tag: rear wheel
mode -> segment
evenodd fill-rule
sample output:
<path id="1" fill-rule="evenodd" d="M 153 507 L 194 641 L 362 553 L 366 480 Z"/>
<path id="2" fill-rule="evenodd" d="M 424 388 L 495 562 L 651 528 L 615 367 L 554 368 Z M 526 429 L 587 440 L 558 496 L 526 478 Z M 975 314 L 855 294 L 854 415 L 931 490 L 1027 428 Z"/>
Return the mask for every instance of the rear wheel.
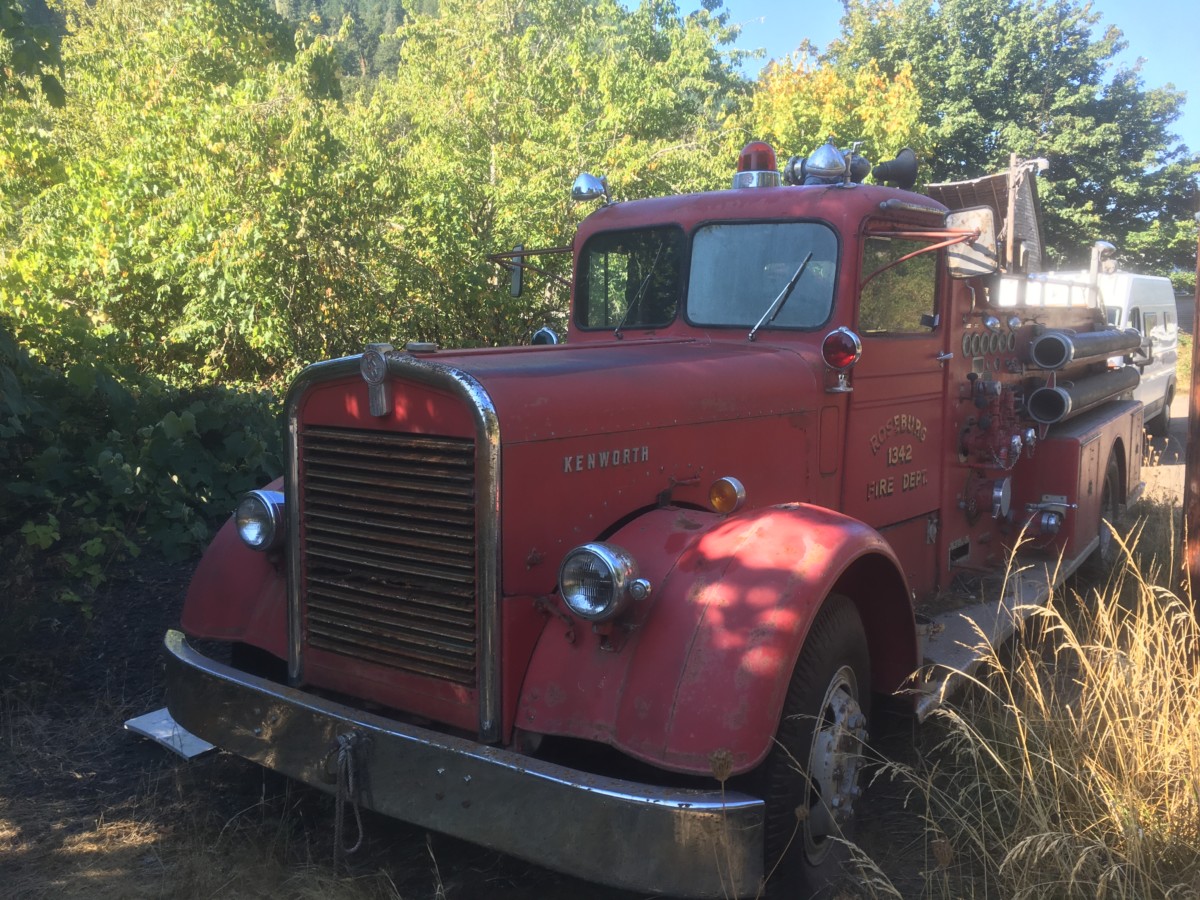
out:
<path id="1" fill-rule="evenodd" d="M 855 802 L 861 791 L 861 772 L 869 703 L 869 656 L 861 620 L 851 600 L 834 594 L 828 598 L 812 626 L 792 677 L 775 743 L 763 767 L 766 800 L 765 871 L 771 873 L 767 890 L 772 897 L 811 897 L 825 894 L 844 873 L 847 848 L 835 838 L 852 838 Z"/>
<path id="2" fill-rule="evenodd" d="M 1102 488 L 1098 546 L 1080 568 L 1080 575 L 1089 582 L 1099 583 L 1105 581 L 1118 561 L 1120 554 L 1120 547 L 1112 528 L 1106 522 L 1113 526 L 1117 524 L 1119 511 L 1120 477 L 1118 462 L 1115 454 L 1111 454 L 1109 459 Z"/>

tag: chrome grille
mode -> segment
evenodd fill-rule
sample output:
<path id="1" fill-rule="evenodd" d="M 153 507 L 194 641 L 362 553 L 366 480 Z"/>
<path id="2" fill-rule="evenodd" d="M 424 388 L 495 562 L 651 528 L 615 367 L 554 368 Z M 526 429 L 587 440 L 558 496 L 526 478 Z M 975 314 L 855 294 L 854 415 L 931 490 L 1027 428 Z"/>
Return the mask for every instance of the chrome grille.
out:
<path id="1" fill-rule="evenodd" d="M 305 586 L 304 617 L 308 646 L 380 665 L 467 685 L 476 684 L 476 603 L 474 441 L 467 439 L 309 426 L 300 434 L 302 550 Z"/>

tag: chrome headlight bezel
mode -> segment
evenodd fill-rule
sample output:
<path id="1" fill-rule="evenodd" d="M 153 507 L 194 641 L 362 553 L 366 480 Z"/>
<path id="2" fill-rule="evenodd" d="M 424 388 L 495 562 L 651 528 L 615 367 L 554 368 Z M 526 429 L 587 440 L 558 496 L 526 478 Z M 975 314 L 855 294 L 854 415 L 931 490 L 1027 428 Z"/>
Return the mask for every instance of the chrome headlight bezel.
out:
<path id="1" fill-rule="evenodd" d="M 286 527 L 284 494 L 278 491 L 264 490 L 254 490 L 243 495 L 234 512 L 235 527 L 243 543 L 252 550 L 263 552 L 274 550 L 282 545 Z"/>
<path id="2" fill-rule="evenodd" d="M 595 624 L 616 618 L 634 602 L 646 599 L 650 593 L 650 582 L 639 577 L 637 564 L 629 552 L 615 545 L 601 542 L 593 542 L 576 547 L 565 555 L 559 568 L 559 590 L 564 602 L 572 613 Z"/>

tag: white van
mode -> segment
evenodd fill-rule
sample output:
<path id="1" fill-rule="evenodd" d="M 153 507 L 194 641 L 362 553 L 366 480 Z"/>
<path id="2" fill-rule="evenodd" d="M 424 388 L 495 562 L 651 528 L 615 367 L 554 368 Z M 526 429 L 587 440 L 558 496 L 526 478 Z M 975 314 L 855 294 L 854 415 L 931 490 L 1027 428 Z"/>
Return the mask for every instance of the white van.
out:
<path id="1" fill-rule="evenodd" d="M 1133 361 L 1141 370 L 1141 380 L 1133 395 L 1145 405 L 1144 421 L 1147 431 L 1154 435 L 1166 435 L 1170 419 L 1170 406 L 1176 391 L 1176 365 L 1178 350 L 1178 334 L 1177 311 L 1172 283 L 1166 278 L 1118 271 L 1098 274 L 1098 287 L 1109 325 L 1118 328 L 1134 328 L 1143 335 L 1142 350 L 1134 352 Z"/>

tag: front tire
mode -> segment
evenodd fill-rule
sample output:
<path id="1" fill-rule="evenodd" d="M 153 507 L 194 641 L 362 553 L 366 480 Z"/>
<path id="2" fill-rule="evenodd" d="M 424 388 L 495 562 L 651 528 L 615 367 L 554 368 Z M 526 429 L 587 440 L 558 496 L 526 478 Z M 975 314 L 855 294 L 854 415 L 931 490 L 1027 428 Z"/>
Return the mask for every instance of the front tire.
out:
<path id="1" fill-rule="evenodd" d="M 767 887 L 770 896 L 800 898 L 823 896 L 845 872 L 848 849 L 838 838 L 852 839 L 854 806 L 860 792 L 861 772 L 869 703 L 870 660 L 861 620 L 853 603 L 845 597 L 831 594 L 814 620 L 793 673 L 776 737 L 776 741 L 763 766 L 766 806 L 765 869 L 770 875 Z"/>
<path id="2" fill-rule="evenodd" d="M 1145 429 L 1151 436 L 1158 437 L 1167 436 L 1171 418 L 1171 410 L 1175 389 L 1172 383 L 1164 396 L 1164 404 L 1162 410 L 1150 421 L 1145 423 Z"/>

